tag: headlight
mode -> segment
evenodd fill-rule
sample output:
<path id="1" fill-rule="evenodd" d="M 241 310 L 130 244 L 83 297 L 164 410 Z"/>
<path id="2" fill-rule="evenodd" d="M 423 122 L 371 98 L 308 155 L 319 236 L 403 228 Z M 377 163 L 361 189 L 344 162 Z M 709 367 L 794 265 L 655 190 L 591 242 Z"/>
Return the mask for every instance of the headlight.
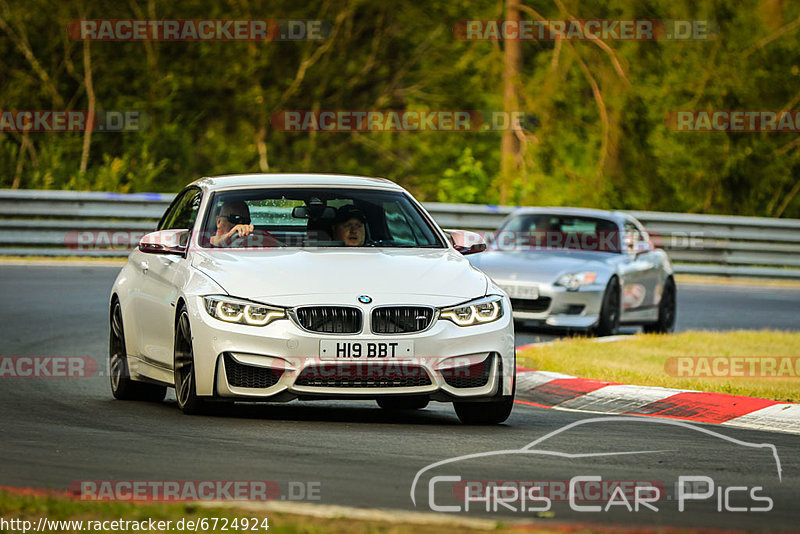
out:
<path id="1" fill-rule="evenodd" d="M 284 309 L 239 299 L 223 296 L 208 296 L 204 298 L 206 312 L 213 317 L 222 321 L 255 326 L 264 326 L 275 320 L 285 318 L 286 314 Z"/>
<path id="2" fill-rule="evenodd" d="M 459 305 L 441 309 L 440 317 L 451 321 L 459 326 L 468 326 L 492 322 L 503 316 L 502 301 L 502 297 L 497 295 L 493 295 Z"/>
<path id="3" fill-rule="evenodd" d="M 570 290 L 578 289 L 580 286 L 589 285 L 595 282 L 597 276 L 596 272 L 587 271 L 585 272 L 573 273 L 564 275 L 559 278 L 556 284 L 565 287 Z"/>

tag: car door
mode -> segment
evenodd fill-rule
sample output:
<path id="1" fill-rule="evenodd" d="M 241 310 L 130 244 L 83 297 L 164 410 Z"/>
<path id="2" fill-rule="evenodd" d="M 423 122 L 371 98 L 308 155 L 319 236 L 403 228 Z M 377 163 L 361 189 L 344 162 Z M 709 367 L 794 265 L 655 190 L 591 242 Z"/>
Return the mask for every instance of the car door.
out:
<path id="1" fill-rule="evenodd" d="M 190 264 L 186 257 L 172 254 L 140 254 L 136 268 L 139 269 L 142 282 L 137 315 L 140 332 L 142 355 L 147 362 L 158 367 L 171 369 L 173 358 L 173 342 L 176 305 L 182 288 L 188 280 Z M 159 230 L 192 229 L 197 217 L 202 198 L 201 189 L 192 187 L 184 191 L 179 199 L 161 221 Z"/>
<path id="2" fill-rule="evenodd" d="M 627 218 L 624 224 L 623 244 L 626 257 L 624 282 L 622 290 L 622 302 L 623 312 L 634 316 L 638 319 L 647 318 L 655 308 L 656 289 L 658 284 L 658 263 L 656 254 L 646 234 L 633 219 Z"/>

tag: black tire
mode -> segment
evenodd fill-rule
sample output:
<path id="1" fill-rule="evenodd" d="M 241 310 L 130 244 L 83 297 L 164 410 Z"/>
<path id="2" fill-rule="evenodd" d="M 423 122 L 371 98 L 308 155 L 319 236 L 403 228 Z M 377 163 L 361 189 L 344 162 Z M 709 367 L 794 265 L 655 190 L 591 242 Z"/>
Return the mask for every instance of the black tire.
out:
<path id="1" fill-rule="evenodd" d="M 676 295 L 676 286 L 673 278 L 669 277 L 665 282 L 661 300 L 659 304 L 658 317 L 657 322 L 644 325 L 642 330 L 646 333 L 657 333 L 664 334 L 673 332 L 675 327 L 677 302 Z"/>
<path id="2" fill-rule="evenodd" d="M 185 415 L 203 414 L 207 406 L 206 400 L 196 394 L 196 384 L 194 366 L 193 349 L 189 316 L 185 306 L 181 305 L 178 311 L 175 327 L 174 348 L 174 374 L 175 392 L 179 407 Z"/>
<path id="3" fill-rule="evenodd" d="M 597 324 L 593 329 L 592 333 L 597 336 L 608 336 L 616 334 L 618 330 L 620 322 L 621 304 L 620 286 L 618 280 L 615 276 L 609 282 L 604 293 L 599 320 Z"/>
<path id="4" fill-rule="evenodd" d="M 386 410 L 417 410 L 424 409 L 429 403 L 429 399 L 425 397 L 413 396 L 400 396 L 396 397 L 385 397 L 377 399 L 377 404 L 382 408 Z"/>
<path id="5" fill-rule="evenodd" d="M 454 408 L 458 417 L 463 424 L 470 425 L 494 425 L 502 423 L 509 417 L 512 411 L 514 403 L 516 388 L 516 377 L 512 385 L 512 391 L 510 396 L 498 395 L 496 400 L 481 402 L 454 402 Z M 502 377 L 502 365 L 499 368 Z M 515 365 L 514 372 L 516 372 L 516 360 Z M 500 386 L 502 389 L 502 381 Z"/>
<path id="6" fill-rule="evenodd" d="M 493 425 L 502 423 L 509 417 L 513 408 L 514 396 L 504 396 L 501 401 L 477 402 L 455 402 L 454 407 L 457 415 L 461 422 L 468 425 Z"/>
<path id="7" fill-rule="evenodd" d="M 118 400 L 133 400 L 155 402 L 161 402 L 165 397 L 167 387 L 163 386 L 135 381 L 131 378 L 127 360 L 126 347 L 120 302 L 115 299 L 112 304 L 110 315 L 109 358 L 109 373 L 112 395 Z"/>

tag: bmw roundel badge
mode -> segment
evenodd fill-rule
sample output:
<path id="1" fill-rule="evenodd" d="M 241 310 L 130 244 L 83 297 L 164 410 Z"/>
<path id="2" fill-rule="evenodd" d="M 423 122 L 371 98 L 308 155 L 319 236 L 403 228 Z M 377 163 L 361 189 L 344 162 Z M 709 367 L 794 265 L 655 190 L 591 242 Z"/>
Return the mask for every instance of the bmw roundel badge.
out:
<path id="1" fill-rule="evenodd" d="M 358 297 L 358 300 L 360 303 L 367 304 L 371 303 L 373 299 L 370 297 L 366 295 L 362 295 Z"/>

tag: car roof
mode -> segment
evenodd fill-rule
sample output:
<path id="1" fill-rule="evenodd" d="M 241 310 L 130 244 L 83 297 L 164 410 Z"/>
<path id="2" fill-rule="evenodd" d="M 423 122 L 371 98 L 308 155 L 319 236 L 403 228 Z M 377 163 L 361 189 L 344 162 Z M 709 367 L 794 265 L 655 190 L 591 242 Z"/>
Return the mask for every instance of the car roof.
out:
<path id="1" fill-rule="evenodd" d="M 623 212 L 588 208 L 566 207 L 525 207 L 517 209 L 510 214 L 509 218 L 521 215 L 540 214 L 547 214 L 573 216 L 582 216 L 606 219 L 622 224 L 632 216 Z"/>
<path id="2" fill-rule="evenodd" d="M 296 173 L 264 173 L 260 174 L 251 174 L 229 175 L 201 178 L 189 185 L 198 186 L 210 191 L 230 189 L 283 186 L 288 187 L 297 186 L 304 187 L 308 186 L 374 188 L 401 191 L 405 191 L 402 187 L 389 180 L 382 178 L 332 174 Z"/>

